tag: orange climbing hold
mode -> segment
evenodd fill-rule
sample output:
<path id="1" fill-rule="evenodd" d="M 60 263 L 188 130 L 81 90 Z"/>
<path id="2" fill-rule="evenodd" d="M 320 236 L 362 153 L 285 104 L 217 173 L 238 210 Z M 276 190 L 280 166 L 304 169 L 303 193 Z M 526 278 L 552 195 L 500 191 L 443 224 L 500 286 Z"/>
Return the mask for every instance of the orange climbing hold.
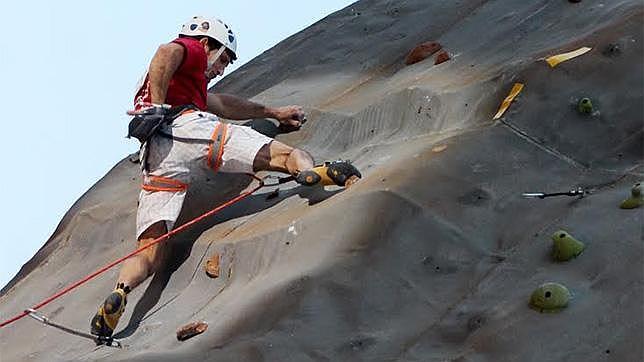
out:
<path id="1" fill-rule="evenodd" d="M 559 54 L 546 58 L 545 61 L 552 67 L 554 67 L 561 63 L 579 56 L 588 52 L 593 49 L 589 47 L 583 47 L 576 50 L 570 52 Z"/>
<path id="2" fill-rule="evenodd" d="M 205 271 L 208 276 L 212 278 L 216 278 L 219 277 L 220 273 L 220 254 L 218 253 L 214 253 L 209 260 L 207 260 L 205 267 Z"/>
<path id="3" fill-rule="evenodd" d="M 496 120 L 502 117 L 502 116 L 506 111 L 509 107 L 512 102 L 516 97 L 520 93 L 524 86 L 522 83 L 515 83 L 512 89 L 507 97 L 505 98 L 496 114 L 493 119 Z"/>

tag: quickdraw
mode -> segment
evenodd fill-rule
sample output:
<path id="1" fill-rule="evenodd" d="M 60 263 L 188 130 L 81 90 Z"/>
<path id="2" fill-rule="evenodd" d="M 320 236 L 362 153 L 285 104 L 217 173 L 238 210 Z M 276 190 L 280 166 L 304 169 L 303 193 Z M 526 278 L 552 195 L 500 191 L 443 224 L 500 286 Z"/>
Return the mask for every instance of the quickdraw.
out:
<path id="1" fill-rule="evenodd" d="M 587 191 L 580 187 L 567 192 L 546 193 L 542 192 L 529 192 L 521 194 L 525 198 L 538 198 L 543 199 L 548 197 L 563 196 L 570 196 L 572 197 L 577 196 L 582 197 L 586 195 Z"/>
<path id="2" fill-rule="evenodd" d="M 56 328 L 65 332 L 71 334 L 88 339 L 92 340 L 98 345 L 105 345 L 111 347 L 118 348 L 122 348 L 122 344 L 117 340 L 112 338 L 108 338 L 96 336 L 64 326 L 60 324 L 53 322 L 47 317 L 43 315 L 38 313 L 33 309 L 28 309 L 24 311 L 32 318 L 46 325 Z"/>

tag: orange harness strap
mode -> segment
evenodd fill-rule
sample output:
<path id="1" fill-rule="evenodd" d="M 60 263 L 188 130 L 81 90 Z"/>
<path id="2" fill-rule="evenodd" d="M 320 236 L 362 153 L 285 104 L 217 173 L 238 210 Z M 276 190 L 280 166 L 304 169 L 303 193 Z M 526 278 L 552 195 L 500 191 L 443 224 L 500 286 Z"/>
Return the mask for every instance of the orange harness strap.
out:
<path id="1" fill-rule="evenodd" d="M 208 167 L 213 169 L 216 173 L 221 165 L 222 157 L 226 138 L 228 130 L 228 125 L 223 123 L 218 123 L 213 132 L 211 138 L 211 142 L 208 148 L 207 159 L 207 163 Z M 213 156 L 216 149 L 217 154 L 214 159 Z"/>
<path id="2" fill-rule="evenodd" d="M 210 143 L 208 147 L 207 158 L 207 166 L 217 172 L 221 164 L 222 157 L 226 138 L 228 131 L 228 125 L 223 123 L 218 123 L 213 132 Z M 151 192 L 160 191 L 175 192 L 179 192 L 187 190 L 188 184 L 170 178 L 150 175 L 145 177 L 142 185 L 142 189 Z M 190 113 L 187 111 L 183 113 Z"/>
<path id="3" fill-rule="evenodd" d="M 170 178 L 158 176 L 146 176 L 142 185 L 142 189 L 148 191 L 153 192 L 157 191 L 178 192 L 184 191 L 188 189 L 188 184 Z"/>

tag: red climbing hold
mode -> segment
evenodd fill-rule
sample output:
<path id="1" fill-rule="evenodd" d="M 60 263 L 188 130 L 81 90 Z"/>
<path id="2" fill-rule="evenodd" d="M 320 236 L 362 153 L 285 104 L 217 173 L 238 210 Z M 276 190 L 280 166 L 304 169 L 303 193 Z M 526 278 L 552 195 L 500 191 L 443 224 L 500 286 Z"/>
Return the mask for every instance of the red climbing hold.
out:
<path id="1" fill-rule="evenodd" d="M 426 42 L 417 46 L 409 52 L 406 58 L 405 63 L 406 65 L 410 65 L 421 61 L 425 59 L 440 50 L 442 46 L 436 42 Z"/>
<path id="2" fill-rule="evenodd" d="M 208 323 L 201 321 L 199 322 L 194 322 L 186 325 L 178 329 L 176 334 L 179 341 L 184 341 L 202 333 L 208 328 Z"/>
<path id="3" fill-rule="evenodd" d="M 436 55 L 435 65 L 437 65 L 447 61 L 450 60 L 450 57 L 446 50 L 442 50 Z"/>

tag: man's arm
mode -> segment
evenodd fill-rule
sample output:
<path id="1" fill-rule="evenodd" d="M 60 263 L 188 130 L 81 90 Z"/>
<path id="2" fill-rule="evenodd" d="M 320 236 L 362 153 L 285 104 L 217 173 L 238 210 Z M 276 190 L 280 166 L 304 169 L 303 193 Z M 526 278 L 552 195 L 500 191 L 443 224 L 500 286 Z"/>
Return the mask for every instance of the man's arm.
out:
<path id="1" fill-rule="evenodd" d="M 182 63 L 184 55 L 184 47 L 175 43 L 169 43 L 160 46 L 151 61 L 148 73 L 151 96 L 151 102 L 154 104 L 164 104 L 166 99 L 167 92 L 170 81 L 175 72 Z"/>
<path id="2" fill-rule="evenodd" d="M 271 118 L 276 119 L 282 123 L 294 126 L 300 126 L 304 119 L 304 113 L 300 106 L 293 106 L 279 107 L 275 108 L 262 105 L 233 95 L 220 93 L 217 94 L 209 93 L 207 97 L 207 103 L 208 111 L 221 117 L 233 120 L 243 120 L 255 118 Z"/>
<path id="3" fill-rule="evenodd" d="M 221 117 L 233 120 L 244 120 L 254 118 L 275 118 L 275 110 L 269 107 L 256 103 L 252 102 L 236 96 L 222 93 L 218 94 L 208 93 L 207 100 L 208 111 Z"/>

